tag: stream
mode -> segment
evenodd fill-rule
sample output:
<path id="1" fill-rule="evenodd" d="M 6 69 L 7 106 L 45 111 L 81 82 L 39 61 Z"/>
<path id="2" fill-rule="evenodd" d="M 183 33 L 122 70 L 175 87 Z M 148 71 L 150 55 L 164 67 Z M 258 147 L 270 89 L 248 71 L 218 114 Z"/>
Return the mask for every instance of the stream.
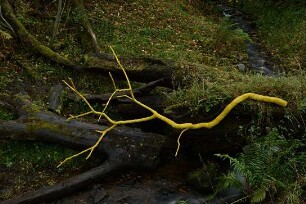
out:
<path id="1" fill-rule="evenodd" d="M 262 74 L 268 76 L 275 77 L 279 75 L 279 71 L 275 65 L 267 59 L 268 57 L 267 53 L 261 50 L 259 46 L 256 44 L 254 39 L 252 39 L 255 33 L 254 27 L 252 23 L 245 14 L 238 10 L 234 8 L 229 7 L 225 5 L 218 5 L 217 7 L 220 12 L 233 23 L 232 29 L 240 29 L 249 35 L 251 39 L 245 41 L 247 54 L 249 60 L 247 66 L 242 63 L 237 65 L 238 69 L 243 72 L 247 71 L 247 67 L 248 67 L 250 71 L 254 71 Z"/>

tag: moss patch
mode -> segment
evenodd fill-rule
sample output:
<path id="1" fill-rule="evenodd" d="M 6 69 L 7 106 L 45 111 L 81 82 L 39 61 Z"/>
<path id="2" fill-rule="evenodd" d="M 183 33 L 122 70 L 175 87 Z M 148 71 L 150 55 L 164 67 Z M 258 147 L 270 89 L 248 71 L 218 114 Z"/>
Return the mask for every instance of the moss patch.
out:
<path id="1" fill-rule="evenodd" d="M 296 113 L 305 112 L 305 107 L 306 85 L 304 82 L 306 75 L 304 71 L 296 75 L 286 76 L 275 78 L 271 78 L 256 74 L 243 74 L 236 70 L 229 71 L 223 68 L 216 68 L 199 65 L 182 65 L 181 72 L 177 73 L 177 85 L 179 89 L 171 94 L 170 98 L 171 104 L 168 110 L 172 107 L 188 107 L 190 111 L 195 114 L 200 114 L 209 112 L 214 107 L 223 107 L 236 97 L 244 93 L 251 92 L 259 94 L 278 97 L 288 101 L 289 102 L 287 110 Z M 252 105 L 251 107 L 261 106 L 262 104 L 250 102 L 246 102 L 245 104 Z"/>

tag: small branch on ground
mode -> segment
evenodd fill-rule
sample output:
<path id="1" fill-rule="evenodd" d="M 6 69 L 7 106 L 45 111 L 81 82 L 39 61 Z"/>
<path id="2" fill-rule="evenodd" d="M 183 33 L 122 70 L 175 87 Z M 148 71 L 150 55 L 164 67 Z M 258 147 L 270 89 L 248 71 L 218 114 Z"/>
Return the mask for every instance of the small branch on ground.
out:
<path id="1" fill-rule="evenodd" d="M 125 77 L 127 84 L 127 89 L 117 89 L 115 84 L 113 81 L 115 90 L 114 91 L 109 98 L 103 111 L 98 111 L 93 108 L 84 95 L 79 92 L 71 79 L 70 80 L 70 84 L 65 81 L 64 82 L 67 86 L 79 96 L 86 104 L 89 107 L 90 111 L 79 115 L 70 117 L 69 120 L 81 117 L 85 115 L 94 114 L 99 116 L 99 120 L 102 116 L 110 123 L 112 124 L 111 127 L 103 131 L 96 131 L 101 133 L 100 137 L 96 144 L 89 148 L 84 150 L 83 151 L 65 159 L 59 166 L 63 164 L 73 158 L 89 151 L 91 152 L 87 155 L 87 159 L 89 158 L 92 152 L 100 143 L 107 132 L 111 130 L 115 127 L 119 125 L 123 125 L 135 123 L 143 122 L 154 119 L 159 119 L 172 127 L 176 129 L 181 129 L 182 131 L 177 141 L 178 144 L 176 154 L 177 156 L 180 146 L 180 137 L 186 130 L 193 129 L 207 128 L 209 129 L 219 124 L 234 107 L 245 100 L 250 99 L 262 102 L 273 103 L 285 107 L 287 106 L 287 102 L 279 98 L 266 96 L 261 95 L 253 93 L 247 93 L 237 97 L 229 104 L 225 108 L 215 119 L 210 122 L 206 122 L 194 124 L 190 123 L 185 123 L 179 124 L 168 118 L 158 113 L 158 112 L 137 100 L 135 97 L 130 81 L 126 72 L 113 49 L 110 47 L 117 62 Z M 138 105 L 152 113 L 152 116 L 136 119 L 128 120 L 116 121 L 110 118 L 105 112 L 109 104 L 112 99 L 118 92 L 129 92 L 129 95 L 123 95 L 121 96 L 129 99 Z"/>

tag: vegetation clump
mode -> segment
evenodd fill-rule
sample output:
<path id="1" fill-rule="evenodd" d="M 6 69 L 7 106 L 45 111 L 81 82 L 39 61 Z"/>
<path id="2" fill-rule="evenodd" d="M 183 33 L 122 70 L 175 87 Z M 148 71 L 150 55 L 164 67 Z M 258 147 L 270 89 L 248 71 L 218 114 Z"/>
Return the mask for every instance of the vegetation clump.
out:
<path id="1" fill-rule="evenodd" d="M 185 65 L 181 65 L 181 69 L 175 77 L 177 82 L 178 89 L 172 92 L 169 97 L 169 107 L 165 110 L 168 112 L 174 111 L 178 108 L 186 108 L 193 114 L 207 114 L 214 108 L 220 108 L 219 104 L 224 104 L 241 94 L 248 92 L 253 92 L 265 95 L 275 96 L 286 99 L 289 103 L 288 112 L 296 114 L 305 114 L 305 107 L 306 85 L 305 81 L 306 73 L 302 71 L 300 73 L 272 78 L 267 77 L 259 74 L 248 74 L 248 75 L 241 73 L 237 70 L 232 70 L 208 67 L 203 65 Z M 250 104 L 243 106 L 248 108 L 246 109 L 241 109 L 241 111 L 253 111 L 257 112 L 261 108 L 252 105 Z"/>
<path id="2" fill-rule="evenodd" d="M 304 142 L 306 134 L 302 135 L 302 140 L 294 138 L 289 138 L 282 134 L 282 131 L 276 128 L 272 128 L 265 136 L 260 137 L 248 136 L 252 137 L 252 141 L 244 148 L 244 152 L 235 157 L 217 154 L 217 156 L 223 159 L 229 160 L 234 172 L 238 173 L 246 178 L 247 187 L 244 191 L 246 200 L 248 200 L 252 203 L 257 203 L 265 201 L 272 203 L 301 203 L 302 189 L 306 182 L 306 158 L 305 149 L 306 147 Z M 221 177 L 219 184 L 216 188 L 217 192 L 229 187 L 242 185 L 237 179 L 232 171 L 228 174 Z"/>

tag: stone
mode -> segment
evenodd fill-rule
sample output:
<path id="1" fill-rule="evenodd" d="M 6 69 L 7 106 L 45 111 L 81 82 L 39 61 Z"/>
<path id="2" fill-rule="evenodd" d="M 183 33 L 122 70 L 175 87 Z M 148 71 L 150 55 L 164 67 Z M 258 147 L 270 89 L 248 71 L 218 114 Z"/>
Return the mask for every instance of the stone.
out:
<path id="1" fill-rule="evenodd" d="M 238 67 L 239 71 L 244 72 L 246 71 L 246 66 L 244 64 L 240 63 L 236 66 Z"/>

